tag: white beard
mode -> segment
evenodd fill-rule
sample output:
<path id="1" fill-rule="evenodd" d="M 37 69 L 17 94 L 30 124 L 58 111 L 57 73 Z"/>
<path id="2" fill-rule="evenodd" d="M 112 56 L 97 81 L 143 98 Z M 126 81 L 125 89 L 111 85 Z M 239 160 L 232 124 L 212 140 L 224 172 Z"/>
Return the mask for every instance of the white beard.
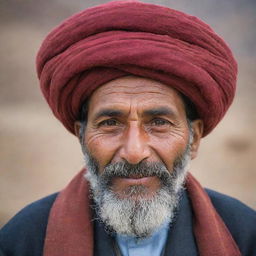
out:
<path id="1" fill-rule="evenodd" d="M 87 171 L 84 177 L 89 181 L 93 195 L 94 200 L 96 203 L 96 212 L 100 219 L 107 226 L 109 230 L 112 230 L 119 234 L 133 236 L 142 238 L 150 236 L 155 231 L 165 222 L 171 222 L 174 216 L 175 209 L 178 205 L 179 199 L 187 173 L 190 160 L 190 145 L 174 167 L 168 185 L 164 184 L 150 199 L 142 196 L 137 197 L 136 200 L 133 198 L 127 198 L 121 199 L 108 187 L 106 185 L 102 186 L 102 180 L 101 176 L 97 175 L 97 168 L 92 160 L 90 160 L 90 156 L 85 152 L 85 159 Z M 138 193 L 140 193 L 140 188 L 138 188 Z"/>

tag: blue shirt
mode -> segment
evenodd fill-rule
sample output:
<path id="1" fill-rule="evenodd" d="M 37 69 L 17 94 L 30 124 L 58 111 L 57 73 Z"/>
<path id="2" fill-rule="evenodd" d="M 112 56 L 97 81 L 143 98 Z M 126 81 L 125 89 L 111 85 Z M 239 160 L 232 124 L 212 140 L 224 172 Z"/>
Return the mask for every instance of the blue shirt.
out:
<path id="1" fill-rule="evenodd" d="M 169 229 L 169 222 L 163 224 L 160 228 L 149 237 L 144 239 L 139 239 L 134 237 L 121 235 L 116 234 L 116 240 L 123 256 L 146 256 L 150 255 L 155 256 L 160 256 L 165 247 Z"/>

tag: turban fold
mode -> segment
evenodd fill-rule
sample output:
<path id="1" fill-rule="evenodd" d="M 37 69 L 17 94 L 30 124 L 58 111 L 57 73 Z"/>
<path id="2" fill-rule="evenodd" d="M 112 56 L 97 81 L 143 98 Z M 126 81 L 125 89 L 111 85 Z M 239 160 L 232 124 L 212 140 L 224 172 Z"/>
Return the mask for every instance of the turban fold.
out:
<path id="1" fill-rule="evenodd" d="M 237 65 L 230 50 L 223 40 L 207 25 L 197 18 L 169 8 L 135 1 L 116 1 L 87 9 L 69 18 L 51 32 L 44 41 L 37 55 L 37 71 L 42 91 L 55 116 L 59 119 L 70 132 L 74 133 L 74 122 L 79 119 L 80 110 L 83 103 L 97 87 L 114 79 L 129 75 L 134 75 L 157 80 L 177 90 L 189 98 L 194 104 L 200 117 L 204 123 L 204 136 L 208 134 L 224 116 L 234 97 L 236 84 Z"/>

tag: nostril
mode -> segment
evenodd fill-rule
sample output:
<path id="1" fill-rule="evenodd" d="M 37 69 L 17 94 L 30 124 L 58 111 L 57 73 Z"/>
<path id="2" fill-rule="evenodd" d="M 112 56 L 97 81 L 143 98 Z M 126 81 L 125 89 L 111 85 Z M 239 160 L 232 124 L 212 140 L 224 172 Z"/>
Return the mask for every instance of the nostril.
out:
<path id="1" fill-rule="evenodd" d="M 121 158 L 125 161 L 126 161 L 131 164 L 137 164 L 145 160 L 147 160 L 148 157 L 149 159 L 149 153 L 148 155 L 145 151 L 143 152 L 134 152 L 136 151 L 130 152 L 124 151 L 122 155 L 121 153 Z"/>

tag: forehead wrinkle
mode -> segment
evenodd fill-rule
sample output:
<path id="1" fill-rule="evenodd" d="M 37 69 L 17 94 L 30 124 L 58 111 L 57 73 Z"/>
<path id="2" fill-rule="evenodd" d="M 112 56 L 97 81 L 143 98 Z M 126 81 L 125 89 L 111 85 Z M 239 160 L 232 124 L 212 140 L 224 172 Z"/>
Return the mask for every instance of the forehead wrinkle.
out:
<path id="1" fill-rule="evenodd" d="M 176 108 L 175 105 L 177 105 L 172 103 L 172 99 L 167 96 L 167 95 L 160 92 L 159 91 L 158 95 L 163 95 L 166 97 L 162 98 L 161 96 L 161 102 L 158 98 L 157 95 L 154 97 L 143 99 L 145 98 L 145 94 L 141 94 L 139 95 L 139 100 L 137 97 L 133 97 L 134 93 L 127 94 L 123 95 L 123 93 L 121 93 L 123 97 L 128 96 L 129 98 L 125 102 L 121 99 L 124 97 L 117 98 L 119 97 L 116 97 L 114 102 L 109 98 L 111 100 L 104 101 L 102 108 L 111 109 L 115 109 L 120 110 L 124 113 L 125 111 L 125 115 L 130 115 L 130 113 L 134 113 L 138 112 L 139 115 L 145 115 L 145 111 L 149 113 L 150 112 L 146 110 L 151 110 L 156 109 L 165 108 L 171 109 L 171 111 L 168 111 L 174 113 Z M 112 92 L 107 95 L 114 94 L 118 94 L 118 92 Z M 102 100 L 101 96 L 98 100 Z M 140 98 L 141 96 L 142 98 L 141 100 Z M 151 92 L 154 93 L 155 95 L 155 92 Z"/>
<path id="2" fill-rule="evenodd" d="M 141 78 L 135 79 L 131 79 L 123 78 L 118 81 L 113 81 L 109 83 L 105 84 L 98 88 L 92 96 L 94 104 L 96 103 L 95 107 L 99 101 L 104 104 L 100 104 L 102 108 L 116 108 L 120 110 L 128 116 L 132 113 L 132 118 L 138 118 L 138 116 L 144 115 L 143 113 L 146 108 L 149 109 L 160 107 L 159 104 L 168 106 L 173 109 L 174 112 L 176 112 L 176 106 L 180 100 L 182 101 L 181 97 L 178 92 L 174 89 L 166 85 L 156 81 L 152 81 Z"/>
<path id="3" fill-rule="evenodd" d="M 130 79 L 132 78 L 121 78 L 117 80 L 115 80 L 103 85 L 97 89 L 100 94 L 104 93 L 104 95 L 108 94 L 107 95 L 115 93 L 130 94 L 134 95 L 137 94 L 152 93 L 157 94 L 161 94 L 166 95 L 166 93 L 175 91 L 176 93 L 176 90 L 171 87 L 157 81 L 147 79 L 143 78 L 136 78 Z"/>
<path id="4" fill-rule="evenodd" d="M 105 93 L 101 92 L 100 91 L 100 95 L 98 96 L 103 97 L 108 95 L 114 95 L 112 94 L 123 96 L 125 97 L 126 95 L 129 96 L 141 96 L 139 95 L 144 96 L 146 94 L 153 94 L 157 96 L 163 96 L 161 95 L 168 96 L 168 92 L 160 91 L 146 91 L 134 92 L 128 91 L 128 90 L 124 92 L 125 91 L 112 90 L 114 91 L 104 92 Z M 177 97 L 179 97 L 178 94 Z"/>

